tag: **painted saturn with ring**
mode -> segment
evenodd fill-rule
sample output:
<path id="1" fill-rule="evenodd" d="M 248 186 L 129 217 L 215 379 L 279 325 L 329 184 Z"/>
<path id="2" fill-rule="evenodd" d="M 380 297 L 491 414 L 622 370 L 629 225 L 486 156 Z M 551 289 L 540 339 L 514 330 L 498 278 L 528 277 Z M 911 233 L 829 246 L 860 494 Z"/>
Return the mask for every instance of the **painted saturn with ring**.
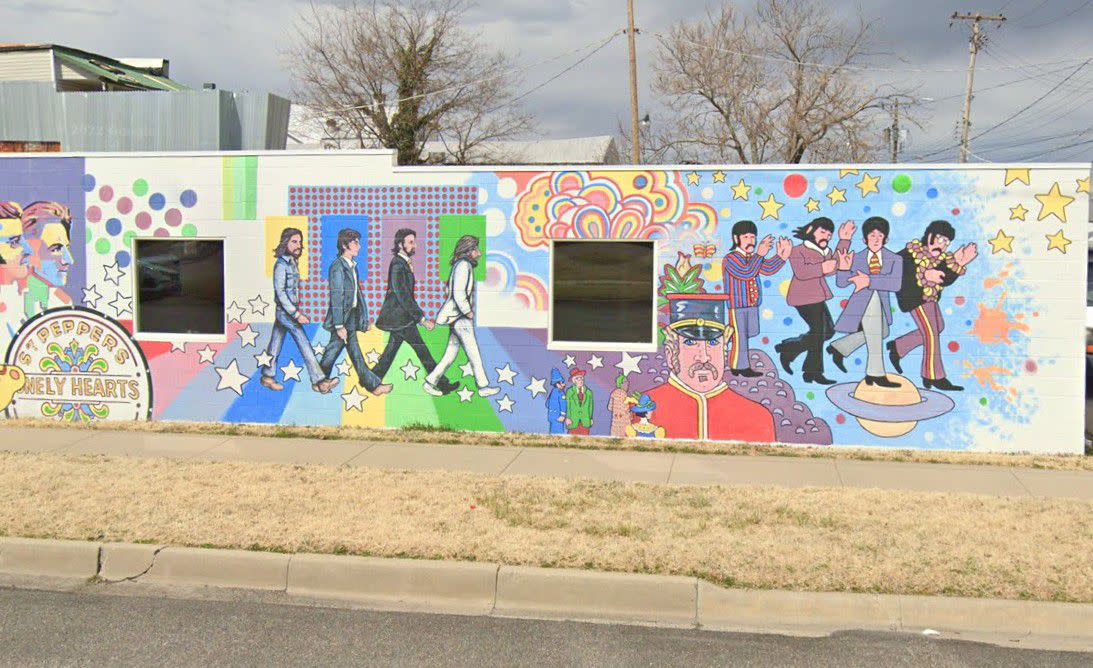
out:
<path id="1" fill-rule="evenodd" d="M 857 383 L 843 383 L 829 387 L 826 391 L 827 397 L 837 408 L 854 417 L 864 430 L 876 436 L 890 438 L 906 435 L 914 429 L 919 422 L 935 418 L 950 412 L 955 406 L 954 400 L 939 392 L 918 388 L 907 378 L 894 374 L 886 374 L 887 380 L 898 384 L 894 387 L 868 384 L 864 379 Z"/>

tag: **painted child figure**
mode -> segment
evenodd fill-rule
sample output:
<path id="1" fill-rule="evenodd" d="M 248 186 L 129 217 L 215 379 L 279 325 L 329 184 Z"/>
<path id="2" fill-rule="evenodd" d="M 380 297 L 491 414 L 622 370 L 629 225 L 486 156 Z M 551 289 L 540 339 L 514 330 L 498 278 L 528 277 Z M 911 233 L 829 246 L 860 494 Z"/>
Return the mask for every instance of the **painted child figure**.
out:
<path id="1" fill-rule="evenodd" d="M 548 433 L 562 435 L 566 434 L 566 422 L 567 402 L 565 396 L 565 380 L 561 373 L 558 369 L 551 369 L 551 382 L 552 388 L 547 396 L 546 402 L 548 425 Z"/>
<path id="2" fill-rule="evenodd" d="M 616 379 L 616 389 L 612 391 L 609 397 L 607 408 L 611 415 L 611 437 L 622 438 L 626 436 L 626 430 L 631 422 L 629 387 L 629 383 L 626 375 L 620 374 Z"/>
<path id="3" fill-rule="evenodd" d="M 656 408 L 656 403 L 652 401 L 648 394 L 641 394 L 640 399 L 632 398 L 628 401 L 634 404 L 629 410 L 639 418 L 637 422 L 626 426 L 626 436 L 632 438 L 665 438 L 665 429 L 652 423 L 649 416 Z"/>

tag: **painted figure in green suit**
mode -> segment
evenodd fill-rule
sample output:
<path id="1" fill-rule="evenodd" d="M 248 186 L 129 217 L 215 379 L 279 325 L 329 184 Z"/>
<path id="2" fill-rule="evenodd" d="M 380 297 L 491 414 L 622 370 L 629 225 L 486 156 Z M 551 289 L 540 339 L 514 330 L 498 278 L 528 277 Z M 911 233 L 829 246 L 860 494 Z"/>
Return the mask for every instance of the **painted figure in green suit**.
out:
<path id="1" fill-rule="evenodd" d="M 570 372 L 570 379 L 573 385 L 567 389 L 566 394 L 567 411 L 566 416 L 566 425 L 570 434 L 579 435 L 588 435 L 593 422 L 594 401 L 592 391 L 585 384 L 585 378 L 586 372 L 580 368 L 574 367 Z"/>

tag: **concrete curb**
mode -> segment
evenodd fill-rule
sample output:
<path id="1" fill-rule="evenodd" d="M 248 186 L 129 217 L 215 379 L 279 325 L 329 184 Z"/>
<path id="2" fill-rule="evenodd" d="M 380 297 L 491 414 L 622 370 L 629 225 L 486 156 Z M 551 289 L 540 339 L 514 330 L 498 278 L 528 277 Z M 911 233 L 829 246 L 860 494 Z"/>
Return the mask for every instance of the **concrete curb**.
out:
<path id="1" fill-rule="evenodd" d="M 525 567 L 483 563 L 301 554 L 294 555 L 234 550 L 168 547 L 117 543 L 0 538 L 0 574 L 88 579 L 96 577 L 107 583 L 125 581 L 172 585 L 190 585 L 284 592 L 287 596 L 354 601 L 378 607 L 464 614 L 643 624 L 731 631 L 774 632 L 798 635 L 824 635 L 838 630 L 939 631 L 947 637 L 963 637 L 1015 646 L 1093 650 L 1093 604 L 914 596 L 726 589 L 695 578 Z"/>
<path id="2" fill-rule="evenodd" d="M 380 605 L 480 615 L 490 614 L 493 609 L 498 568 L 495 564 L 451 561 L 437 561 L 306 554 L 292 556 L 288 569 L 287 594 L 292 595 L 362 601 Z"/>
<path id="3" fill-rule="evenodd" d="M 9 573 L 55 577 L 89 578 L 97 575 L 99 568 L 100 544 L 95 542 L 51 540 L 16 538 L 0 538 L 0 571 Z"/>
<path id="4" fill-rule="evenodd" d="M 500 566 L 497 580 L 495 613 L 503 616 L 622 621 L 661 625 L 694 627 L 698 625 L 696 579 L 692 578 L 545 568 Z"/>

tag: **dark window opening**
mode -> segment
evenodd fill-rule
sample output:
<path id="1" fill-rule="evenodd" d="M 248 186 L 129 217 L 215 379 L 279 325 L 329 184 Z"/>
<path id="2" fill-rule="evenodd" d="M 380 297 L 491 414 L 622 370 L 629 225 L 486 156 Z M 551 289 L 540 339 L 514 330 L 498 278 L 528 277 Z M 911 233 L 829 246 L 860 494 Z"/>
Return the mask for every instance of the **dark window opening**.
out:
<path id="1" fill-rule="evenodd" d="M 650 242 L 618 241 L 585 241 L 579 242 L 555 241 L 553 245 L 552 337 L 555 342 L 584 342 L 630 344 L 652 344 L 654 312 L 654 244 Z"/>
<path id="2" fill-rule="evenodd" d="M 136 330 L 141 333 L 198 334 L 224 334 L 224 265 L 223 242 L 218 240 L 135 240 L 137 275 Z"/>

